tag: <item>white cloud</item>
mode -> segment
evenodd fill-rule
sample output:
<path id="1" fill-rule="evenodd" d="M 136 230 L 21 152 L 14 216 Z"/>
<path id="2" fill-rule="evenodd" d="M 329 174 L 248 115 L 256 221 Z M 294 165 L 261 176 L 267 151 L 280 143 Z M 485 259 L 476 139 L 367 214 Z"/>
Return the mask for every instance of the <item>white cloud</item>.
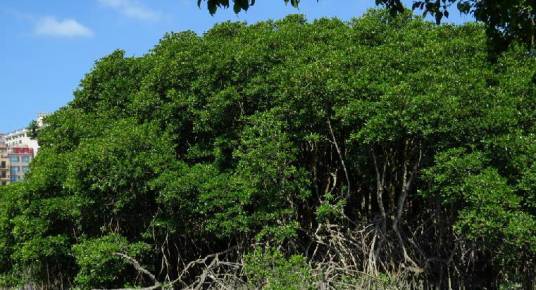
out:
<path id="1" fill-rule="evenodd" d="M 121 13 L 129 17 L 141 20 L 158 20 L 159 16 L 157 13 L 143 6 L 139 3 L 132 0 L 98 0 L 98 2 L 107 7 L 112 8 Z"/>
<path id="2" fill-rule="evenodd" d="M 46 36 L 61 37 L 90 37 L 94 35 L 94 34 L 90 29 L 73 19 L 69 19 L 59 20 L 53 17 L 43 17 L 37 21 L 34 30 L 35 34 L 40 35 Z"/>

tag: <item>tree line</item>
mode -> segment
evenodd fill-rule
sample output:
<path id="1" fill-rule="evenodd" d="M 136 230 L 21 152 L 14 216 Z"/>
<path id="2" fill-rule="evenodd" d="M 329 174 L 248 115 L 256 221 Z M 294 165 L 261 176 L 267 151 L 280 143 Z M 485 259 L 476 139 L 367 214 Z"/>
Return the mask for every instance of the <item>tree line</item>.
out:
<path id="1" fill-rule="evenodd" d="M 119 50 L 99 60 L 77 87 L 73 101 L 45 119 L 46 125 L 36 132 L 41 148 L 25 181 L 0 188 L 0 285 L 6 287 L 30 283 L 46 288 L 197 288 L 329 289 L 382 288 L 496 289 L 503 287 L 531 289 L 535 283 L 536 215 L 536 60 L 525 43 L 514 43 L 494 62 L 488 61 L 486 28 L 481 24 L 435 25 L 405 12 L 394 16 L 387 10 L 371 10 L 365 16 L 346 22 L 331 18 L 308 22 L 300 15 L 248 25 L 230 22 L 218 24 L 202 36 L 189 31 L 168 34 L 143 57 L 129 57 Z"/>
<path id="2" fill-rule="evenodd" d="M 536 1 L 530 0 L 418 0 L 406 1 L 411 3 L 411 7 L 405 7 L 403 0 L 375 0 L 375 4 L 385 7 L 391 15 L 403 14 L 407 8 L 422 12 L 423 16 L 430 15 L 435 19 L 436 24 L 439 24 L 452 13 L 457 12 L 468 15 L 472 15 L 476 21 L 483 23 L 488 37 L 488 47 L 490 51 L 490 57 L 493 60 L 513 42 L 523 42 L 536 50 Z M 220 6 L 226 8 L 231 7 L 231 1 L 227 0 L 197 0 L 198 7 L 205 3 L 210 14 L 215 14 Z M 239 13 L 248 9 L 255 4 L 256 0 L 233 0 L 232 6 L 235 13 Z M 284 4 L 289 4 L 295 7 L 299 6 L 301 0 L 284 0 Z"/>

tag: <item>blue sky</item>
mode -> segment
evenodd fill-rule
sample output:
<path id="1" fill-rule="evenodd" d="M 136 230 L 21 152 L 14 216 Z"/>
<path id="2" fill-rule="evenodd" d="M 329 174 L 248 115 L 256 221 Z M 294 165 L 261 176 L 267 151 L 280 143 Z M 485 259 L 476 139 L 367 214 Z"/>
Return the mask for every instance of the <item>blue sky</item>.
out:
<path id="1" fill-rule="evenodd" d="M 209 15 L 208 10 L 197 7 L 197 0 L 3 0 L 0 9 L 0 132 L 7 132 L 26 126 L 39 112 L 52 112 L 65 105 L 73 98 L 72 93 L 81 79 L 91 68 L 95 61 L 117 49 L 124 49 L 129 56 L 142 55 L 155 45 L 165 32 L 189 30 L 202 33 L 216 23 L 228 20 L 252 23 L 270 18 L 275 19 L 294 13 L 302 13 L 310 20 L 322 17 L 336 17 L 346 20 L 361 15 L 369 8 L 374 7 L 374 0 L 318 0 L 303 0 L 298 10 L 284 4 L 282 0 L 257 0 L 255 5 L 247 13 L 233 14 L 232 9 L 221 10 L 214 16 Z M 458 23 L 471 20 L 469 17 L 453 12 L 450 21 Z"/>

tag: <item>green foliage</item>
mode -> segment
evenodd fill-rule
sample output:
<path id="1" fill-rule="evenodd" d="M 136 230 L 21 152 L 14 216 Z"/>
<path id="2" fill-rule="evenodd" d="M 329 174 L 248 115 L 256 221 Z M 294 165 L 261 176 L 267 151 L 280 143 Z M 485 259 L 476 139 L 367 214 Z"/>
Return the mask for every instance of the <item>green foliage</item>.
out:
<path id="1" fill-rule="evenodd" d="M 495 57 L 495 53 L 504 51 L 508 45 L 515 41 L 522 42 L 535 49 L 536 43 L 536 2 L 529 0 L 506 0 L 492 1 L 488 0 L 484 1 L 474 0 L 413 0 L 411 4 L 411 10 L 421 10 L 424 16 L 429 14 L 434 17 L 437 24 L 440 24 L 443 19 L 448 18 L 455 6 L 460 14 L 472 14 L 476 20 L 485 24 L 490 46 L 494 53 L 492 56 Z M 407 12 L 404 1 L 400 0 L 375 0 L 375 4 L 384 6 L 392 15 L 403 14 Z M 198 7 L 206 1 L 208 10 L 212 15 L 216 13 L 218 7 L 223 7 L 227 8 L 231 5 L 229 0 L 197 0 Z M 235 13 L 248 10 L 250 6 L 255 5 L 255 0 L 233 0 L 233 9 Z M 292 6 L 298 8 L 300 0 L 284 0 L 285 4 L 291 3 Z"/>
<path id="2" fill-rule="evenodd" d="M 312 274 L 312 270 L 305 257 L 298 255 L 293 255 L 287 258 L 283 253 L 278 250 L 269 248 L 265 250 L 258 249 L 244 256 L 244 268 L 245 274 L 248 280 L 249 287 L 257 289 L 276 290 L 297 290 L 314 289 Z"/>
<path id="3" fill-rule="evenodd" d="M 454 231 L 479 245 L 480 250 L 489 252 L 498 264 L 507 263 L 518 263 L 526 255 L 534 252 L 536 225 L 535 216 L 523 210 L 521 195 L 515 194 L 515 188 L 509 185 L 506 179 L 499 174 L 496 169 L 486 166 L 490 163 L 490 158 L 485 158 L 481 152 L 466 153 L 459 149 L 452 149 L 436 155 L 436 165 L 425 171 L 425 178 L 430 180 L 433 185 L 431 192 L 439 195 L 439 199 L 449 206 L 458 209 L 456 218 L 453 225 Z"/>
<path id="4" fill-rule="evenodd" d="M 147 250 L 147 245 L 139 243 L 137 244 L 129 244 L 125 238 L 116 234 L 111 234 L 99 238 L 88 240 L 84 240 L 74 246 L 73 250 L 79 270 L 75 280 L 76 285 L 83 289 L 90 289 L 96 287 L 110 288 L 113 287 L 120 287 L 126 283 L 133 282 L 128 280 L 132 275 L 127 274 L 130 266 L 124 258 L 117 255 L 123 254 L 133 258 L 139 257 L 143 252 Z"/>
<path id="5" fill-rule="evenodd" d="M 33 139 L 35 139 L 37 138 L 38 130 L 39 129 L 37 121 L 33 120 L 34 121 L 31 121 L 27 128 L 28 130 L 28 136 Z"/>
<path id="6" fill-rule="evenodd" d="M 466 288 L 489 287 L 501 279 L 528 284 L 535 257 L 536 151 L 536 60 L 521 46 L 513 46 L 494 63 L 487 62 L 485 28 L 477 24 L 435 26 L 407 13 L 394 17 L 386 10 L 372 10 L 362 17 L 346 23 L 334 18 L 308 22 L 300 15 L 254 24 L 220 23 L 201 37 L 191 32 L 169 33 L 143 57 L 127 57 L 119 50 L 100 60 L 81 82 L 72 102 L 46 118 L 46 125 L 37 132 L 42 147 L 25 182 L 0 188 L 0 281 L 8 287 L 35 281 L 53 287 L 100 287 L 151 286 L 155 284 L 116 252 L 135 258 L 162 282 L 174 281 L 191 261 L 231 248 L 235 263 L 245 257 L 248 281 L 259 287 L 310 289 L 311 266 L 326 250 L 322 244 L 313 258 L 319 223 L 351 232 L 364 228 L 377 238 L 373 252 L 379 264 L 404 267 L 409 254 L 425 272 L 413 278 L 444 288 L 448 274 Z M 197 263 L 181 279 L 184 284 L 195 280 L 203 271 Z M 271 250 L 250 252 L 254 246 Z"/>
<path id="7" fill-rule="evenodd" d="M 223 7 L 227 8 L 231 5 L 229 0 L 196 0 L 199 7 L 203 2 L 207 2 L 207 8 L 211 14 L 215 14 L 218 8 Z M 249 7 L 255 4 L 255 0 L 233 0 L 233 9 L 236 14 L 243 10 L 246 11 L 250 8 Z M 294 7 L 298 7 L 300 0 L 284 0 L 285 5 L 289 3 Z"/>
<path id="8" fill-rule="evenodd" d="M 12 267 L 14 262 L 11 258 L 15 245 L 14 237 L 10 234 L 14 227 L 12 219 L 17 215 L 17 210 L 18 208 L 17 203 L 22 193 L 20 184 L 13 184 L 4 187 L 1 189 L 2 195 L 0 201 L 0 233 L 2 233 L 0 236 L 0 286 L 5 286 L 9 285 L 10 275 L 8 274 Z"/>

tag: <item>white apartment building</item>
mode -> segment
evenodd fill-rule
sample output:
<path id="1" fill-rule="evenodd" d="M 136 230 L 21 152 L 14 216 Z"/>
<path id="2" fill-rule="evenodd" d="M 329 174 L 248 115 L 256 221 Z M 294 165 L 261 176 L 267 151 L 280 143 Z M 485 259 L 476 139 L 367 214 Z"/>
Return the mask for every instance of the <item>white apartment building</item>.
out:
<path id="1" fill-rule="evenodd" d="M 37 140 L 34 140 L 29 137 L 29 133 L 27 129 L 21 129 L 9 133 L 5 135 L 4 139 L 6 144 L 9 148 L 18 147 L 27 147 L 31 148 L 36 152 L 38 151 L 39 147 Z"/>
<path id="2" fill-rule="evenodd" d="M 34 154 L 38 153 L 39 147 L 37 140 L 32 139 L 29 137 L 29 133 L 28 129 L 24 128 L 25 129 L 21 129 L 5 134 L 3 137 L 6 145 L 11 148 L 14 147 L 28 147 L 33 149 Z M 38 127 L 43 127 L 43 118 L 47 115 L 42 113 L 38 114 L 38 118 L 36 120 Z"/>

